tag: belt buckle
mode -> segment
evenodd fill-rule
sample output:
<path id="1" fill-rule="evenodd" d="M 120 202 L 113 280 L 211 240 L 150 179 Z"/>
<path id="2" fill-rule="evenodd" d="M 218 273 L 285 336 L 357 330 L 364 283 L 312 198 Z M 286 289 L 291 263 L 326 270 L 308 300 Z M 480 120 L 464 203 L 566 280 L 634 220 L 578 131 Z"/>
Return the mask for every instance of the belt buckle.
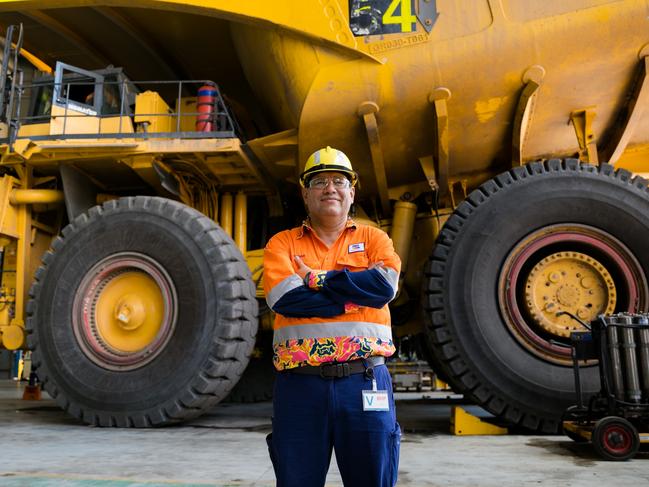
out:
<path id="1" fill-rule="evenodd" d="M 320 366 L 320 377 L 324 379 L 327 378 L 341 378 L 346 377 L 350 375 L 350 370 L 349 363 L 330 363 L 328 364 L 324 364 Z M 330 369 L 331 373 L 327 373 Z"/>

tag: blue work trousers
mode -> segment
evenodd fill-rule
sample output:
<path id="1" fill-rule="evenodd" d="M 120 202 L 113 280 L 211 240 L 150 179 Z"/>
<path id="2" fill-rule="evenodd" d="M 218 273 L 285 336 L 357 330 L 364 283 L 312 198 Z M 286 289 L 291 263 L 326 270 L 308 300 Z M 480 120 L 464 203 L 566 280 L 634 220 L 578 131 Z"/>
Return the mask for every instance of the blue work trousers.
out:
<path id="1" fill-rule="evenodd" d="M 341 378 L 322 378 L 316 375 L 305 375 L 288 372 L 277 373 L 274 389 L 273 404 L 273 432 L 267 439 L 270 454 L 277 480 L 277 487 L 324 487 L 333 448 L 344 485 L 359 487 L 392 487 L 396 485 L 401 432 L 396 419 L 390 375 L 385 365 L 373 367 L 378 389 L 389 391 L 390 411 L 363 411 L 362 390 L 372 390 L 372 381 L 363 373 Z"/>

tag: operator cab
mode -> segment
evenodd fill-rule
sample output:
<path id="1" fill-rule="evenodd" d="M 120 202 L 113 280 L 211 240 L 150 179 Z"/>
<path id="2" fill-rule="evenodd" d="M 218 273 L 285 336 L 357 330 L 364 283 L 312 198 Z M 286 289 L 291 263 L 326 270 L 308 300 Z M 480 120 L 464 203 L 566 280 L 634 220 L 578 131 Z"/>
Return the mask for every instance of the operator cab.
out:
<path id="1" fill-rule="evenodd" d="M 224 101 L 217 84 L 208 80 L 152 81 L 141 81 L 136 84 L 126 77 L 122 69 L 111 66 L 93 72 L 58 61 L 53 74 L 43 74 L 35 76 L 31 83 L 18 85 L 12 77 L 11 93 L 17 93 L 16 100 L 10 96 L 11 104 L 5 112 L 12 115 L 5 122 L 10 129 L 10 143 L 19 139 L 40 140 L 84 138 L 165 138 L 180 139 L 215 138 L 228 139 L 237 138 L 238 127 Z"/>
<path id="2" fill-rule="evenodd" d="M 132 115 L 137 89 L 124 74 L 122 68 L 109 67 L 101 70 L 89 71 L 63 63 L 57 63 L 54 76 L 47 74 L 35 78 L 32 87 L 32 94 L 28 114 L 23 121 L 23 125 L 27 124 L 48 122 L 52 114 L 52 105 L 63 109 L 71 118 L 76 114 L 80 115 L 105 117 L 107 116 Z"/>

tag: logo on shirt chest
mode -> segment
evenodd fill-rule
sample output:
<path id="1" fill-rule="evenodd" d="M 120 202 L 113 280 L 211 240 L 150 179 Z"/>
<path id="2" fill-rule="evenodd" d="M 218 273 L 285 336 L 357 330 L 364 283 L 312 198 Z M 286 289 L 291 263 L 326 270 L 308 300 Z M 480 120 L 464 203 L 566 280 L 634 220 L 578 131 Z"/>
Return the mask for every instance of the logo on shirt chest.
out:
<path id="1" fill-rule="evenodd" d="M 348 248 L 348 253 L 353 253 L 362 252 L 365 250 L 365 246 L 364 242 L 359 242 L 361 243 L 354 243 L 349 245 Z"/>

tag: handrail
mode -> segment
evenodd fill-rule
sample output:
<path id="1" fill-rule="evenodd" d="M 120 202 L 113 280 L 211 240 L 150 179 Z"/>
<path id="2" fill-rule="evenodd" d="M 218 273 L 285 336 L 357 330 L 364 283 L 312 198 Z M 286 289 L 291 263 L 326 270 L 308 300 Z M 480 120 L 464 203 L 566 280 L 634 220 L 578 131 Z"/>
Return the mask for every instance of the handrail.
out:
<path id="1" fill-rule="evenodd" d="M 176 137 L 197 139 L 204 138 L 236 138 L 238 130 L 236 123 L 226 106 L 218 86 L 209 80 L 158 80 L 136 81 L 126 80 L 94 82 L 90 80 L 78 80 L 70 79 L 60 83 L 50 82 L 34 82 L 17 86 L 18 99 L 29 99 L 36 96 L 42 96 L 42 90 L 46 90 L 50 97 L 44 102 L 50 105 L 44 114 L 12 114 L 11 119 L 15 134 L 9 134 L 8 140 L 24 139 L 39 140 L 73 138 L 163 138 Z M 177 86 L 177 94 L 175 100 L 175 108 L 157 112 L 137 112 L 136 103 L 128 104 L 129 85 L 139 88 L 135 95 L 150 91 L 156 92 Z M 109 97 L 106 86 L 116 86 L 119 90 L 119 112 L 111 113 L 97 113 L 96 106 L 70 98 L 70 86 L 89 86 L 93 86 L 91 94 L 95 94 L 100 90 Z M 197 111 L 183 111 L 183 91 L 188 92 L 194 85 L 198 93 L 198 88 L 207 83 L 215 87 L 214 110 L 208 113 Z M 20 135 L 20 127 L 28 124 L 49 122 L 55 117 L 63 120 L 62 133 L 43 135 Z M 164 117 L 172 120 L 175 126 L 175 131 L 148 131 L 145 123 L 134 121 L 143 118 L 155 119 Z M 201 131 L 197 130 L 181 131 L 183 118 L 196 118 L 200 115 L 208 117 L 204 120 L 215 130 Z M 98 119 L 96 131 L 89 132 L 84 129 L 82 133 L 75 133 L 69 128 L 73 119 L 85 119 L 89 117 Z M 119 117 L 117 131 L 105 131 L 105 120 Z M 54 93 L 61 92 L 64 86 L 69 88 L 65 91 L 65 98 L 54 99 Z M 125 117 L 132 118 L 135 131 L 131 131 L 131 126 L 124 127 Z M 52 115 L 53 106 L 63 108 L 63 115 Z M 32 102 L 30 106 L 37 108 L 36 102 Z M 87 113 L 79 112 L 87 109 Z"/>

